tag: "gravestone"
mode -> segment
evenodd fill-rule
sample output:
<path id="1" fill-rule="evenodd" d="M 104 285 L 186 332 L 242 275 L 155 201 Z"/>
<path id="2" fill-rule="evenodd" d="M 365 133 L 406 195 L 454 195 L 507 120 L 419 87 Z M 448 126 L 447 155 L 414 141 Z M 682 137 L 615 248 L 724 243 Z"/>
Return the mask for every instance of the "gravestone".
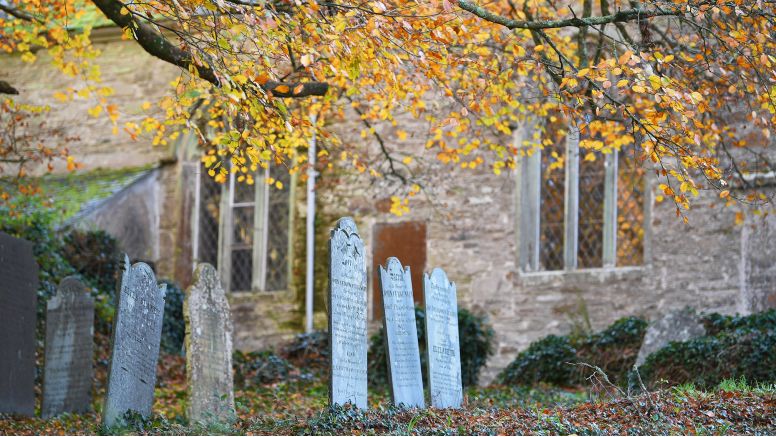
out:
<path id="1" fill-rule="evenodd" d="M 109 427 L 123 423 L 123 415 L 129 410 L 146 417 L 151 414 L 156 376 L 156 370 L 159 353 L 166 288 L 165 284 L 158 285 L 154 273 L 146 263 L 130 264 L 128 257 L 125 257 L 125 267 L 122 278 L 112 337 L 112 351 L 103 416 L 103 424 Z"/>
<path id="2" fill-rule="evenodd" d="M 424 274 L 424 300 L 426 312 L 426 339 L 428 359 L 428 375 L 432 406 L 439 408 L 460 408 L 463 400 L 458 324 L 458 316 L 456 290 L 455 284 L 449 281 L 445 272 L 439 268 L 435 268 L 430 275 Z"/>
<path id="3" fill-rule="evenodd" d="M 649 355 L 667 346 L 671 342 L 676 341 L 678 342 L 687 341 L 697 337 L 705 335 L 705 328 L 701 322 L 700 317 L 693 309 L 686 307 L 686 308 L 669 312 L 657 320 L 649 324 L 636 360 L 636 366 L 642 366 Z"/>
<path id="4" fill-rule="evenodd" d="M 33 254 L 33 246 L 31 242 L 0 232 L 0 413 L 6 413 L 30 416 L 34 414 L 35 403 L 34 392 L 35 364 L 36 298 L 38 286 L 38 267 Z"/>
<path id="5" fill-rule="evenodd" d="M 350 403 L 362 409 L 367 408 L 367 297 L 366 290 L 367 284 L 364 246 L 353 220 L 347 217 L 339 220 L 330 237 L 330 260 L 328 305 L 329 311 L 330 375 L 330 405 Z"/>
<path id="6" fill-rule="evenodd" d="M 91 402 L 93 370 L 94 301 L 84 284 L 75 277 L 67 277 L 61 281 L 56 295 L 49 299 L 47 304 L 46 327 L 45 360 L 41 416 L 45 418 L 66 412 L 85 413 L 91 411 Z"/>
<path id="7" fill-rule="evenodd" d="M 395 405 L 404 405 L 408 407 L 424 407 L 424 400 L 423 383 L 421 369 L 410 267 L 403 268 L 399 260 L 393 256 L 387 259 L 386 268 L 380 266 L 378 270 L 381 285 L 383 309 L 383 321 L 386 337 L 386 348 L 392 400 Z"/>
<path id="8" fill-rule="evenodd" d="M 215 268 L 209 264 L 203 263 L 198 265 L 194 273 L 193 283 L 187 291 L 184 302 L 184 316 L 186 324 L 186 365 L 188 388 L 188 421 L 201 423 L 218 422 L 232 422 L 235 417 L 235 405 L 233 389 L 232 364 L 232 338 L 233 328 L 229 304 Z"/>

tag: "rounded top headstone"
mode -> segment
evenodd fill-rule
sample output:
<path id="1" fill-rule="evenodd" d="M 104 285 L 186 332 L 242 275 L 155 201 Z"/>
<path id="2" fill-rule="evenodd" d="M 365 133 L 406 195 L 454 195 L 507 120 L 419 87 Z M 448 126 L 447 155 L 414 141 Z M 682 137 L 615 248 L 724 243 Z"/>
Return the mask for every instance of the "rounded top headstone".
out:
<path id="1" fill-rule="evenodd" d="M 88 290 L 78 277 L 74 276 L 68 276 L 63 279 L 60 283 L 57 290 L 58 295 L 64 296 L 81 295 L 89 292 Z"/>
<path id="2" fill-rule="evenodd" d="M 353 235 L 358 235 L 357 227 L 355 221 L 350 217 L 343 217 L 338 220 L 336 225 L 332 232 L 333 233 L 339 230 L 345 231 L 348 236 Z"/>
<path id="3" fill-rule="evenodd" d="M 448 278 L 445 271 L 441 268 L 437 267 L 432 270 L 430 274 L 426 273 L 427 278 L 432 281 L 440 285 L 448 287 L 454 285 Z"/>
<path id="4" fill-rule="evenodd" d="M 385 270 L 388 271 L 395 269 L 400 271 L 404 269 L 402 264 L 400 261 L 397 257 L 390 257 L 386 259 L 385 268 Z M 406 267 L 407 270 L 410 267 Z"/>

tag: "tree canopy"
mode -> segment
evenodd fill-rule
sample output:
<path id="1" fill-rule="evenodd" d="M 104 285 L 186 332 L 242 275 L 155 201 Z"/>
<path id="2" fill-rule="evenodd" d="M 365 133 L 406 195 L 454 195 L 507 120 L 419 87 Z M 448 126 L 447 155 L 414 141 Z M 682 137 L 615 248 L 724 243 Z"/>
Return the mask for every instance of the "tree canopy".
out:
<path id="1" fill-rule="evenodd" d="M 334 153 L 360 171 L 401 181 L 411 196 L 421 188 L 413 182 L 411 157 L 395 157 L 408 133 L 400 128 L 391 142 L 376 136 L 387 165 L 378 169 L 363 161 L 360 148 L 343 144 L 325 123 L 332 116 L 354 110 L 364 124 L 364 136 L 375 135 L 375 123 L 396 123 L 396 115 L 409 113 L 428 124 L 427 145 L 441 162 L 472 169 L 486 164 L 496 173 L 515 166 L 516 158 L 534 148 L 513 143 L 510 134 L 524 122 L 540 127 L 539 147 L 559 140 L 573 127 L 580 130 L 583 159 L 636 143 L 641 151 L 639 159 L 657 169 L 662 195 L 676 203 L 680 216 L 700 189 L 717 188 L 722 199 L 760 204 L 772 201 L 762 186 L 774 177 L 773 125 L 776 120 L 776 9 L 773 1 L 723 0 L 565 0 L 166 0 L 129 1 L 125 0 L 4 0 L 0 2 L 0 48 L 35 63 L 37 50 L 46 49 L 62 74 L 84 78 L 82 89 L 57 90 L 52 99 L 96 99 L 89 116 L 107 117 L 121 135 L 152 133 L 160 144 L 178 136 L 183 128 L 195 130 L 204 144 L 203 160 L 213 177 L 223 181 L 230 170 L 252 184 L 252 171 L 275 159 L 295 171 L 305 165 L 307 140 L 314 129 L 327 143 L 321 154 Z M 99 12 L 151 55 L 181 68 L 185 72 L 160 104 L 165 116 L 137 124 L 121 122 L 121 109 L 109 101 L 113 90 L 100 85 L 100 72 L 93 60 L 99 55 L 90 40 L 91 24 L 79 24 Z M 22 175 L 26 164 L 61 157 L 76 166 L 63 144 L 45 145 L 28 134 L 5 128 L 44 108 L 22 104 L 11 79 L 1 83 L 3 132 L 0 137 L 0 160 Z"/>

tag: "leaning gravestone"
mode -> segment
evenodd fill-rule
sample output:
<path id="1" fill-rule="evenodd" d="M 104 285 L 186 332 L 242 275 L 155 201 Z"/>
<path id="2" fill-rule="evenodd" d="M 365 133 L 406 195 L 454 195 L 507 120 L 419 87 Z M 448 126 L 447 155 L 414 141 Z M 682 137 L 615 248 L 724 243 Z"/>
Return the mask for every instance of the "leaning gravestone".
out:
<path id="1" fill-rule="evenodd" d="M 351 403 L 359 408 L 367 408 L 367 285 L 364 246 L 353 219 L 346 217 L 339 220 L 330 237 L 330 263 L 328 305 L 330 313 L 329 318 L 330 368 L 330 405 Z"/>
<path id="2" fill-rule="evenodd" d="M 184 302 L 184 316 L 186 324 L 186 364 L 188 388 L 188 417 L 190 421 L 203 423 L 214 422 L 232 422 L 235 417 L 235 403 L 233 389 L 232 366 L 232 336 L 233 328 L 229 304 L 215 268 L 209 264 L 203 263 L 198 265 L 194 273 L 193 282 L 186 294 Z"/>
<path id="3" fill-rule="evenodd" d="M 698 314 L 692 309 L 688 307 L 683 309 L 669 312 L 654 322 L 649 324 L 636 360 L 636 366 L 641 366 L 646 360 L 649 355 L 667 346 L 671 342 L 681 342 L 690 340 L 697 337 L 705 335 L 705 329 Z"/>
<path id="4" fill-rule="evenodd" d="M 396 257 L 392 257 L 387 260 L 385 269 L 381 265 L 378 269 L 381 287 L 384 315 L 383 320 L 386 337 L 386 347 L 392 400 L 395 405 L 404 405 L 408 407 L 424 408 L 424 395 L 415 314 L 413 293 L 409 266 L 404 268 Z"/>
<path id="5" fill-rule="evenodd" d="M 38 267 L 33 254 L 33 246 L 31 242 L 0 232 L 0 413 L 6 413 L 33 416 L 35 407 L 34 388 L 35 365 L 36 297 L 38 286 Z"/>
<path id="6" fill-rule="evenodd" d="M 132 411 L 146 417 L 151 414 L 156 376 L 156 370 L 159 353 L 166 288 L 165 284 L 157 285 L 154 273 L 146 263 L 129 264 L 129 259 L 125 257 L 125 269 L 122 278 L 112 337 L 112 351 L 103 416 L 103 425 L 110 427 L 121 424 L 125 412 Z"/>
<path id="7" fill-rule="evenodd" d="M 67 277 L 60 282 L 57 293 L 47 302 L 46 328 L 45 361 L 41 416 L 45 418 L 57 415 L 64 412 L 83 413 L 90 412 L 93 371 L 94 301 L 85 286 L 76 277 Z"/>
<path id="8" fill-rule="evenodd" d="M 460 408 L 463 400 L 459 341 L 457 301 L 455 284 L 449 281 L 445 272 L 439 268 L 435 268 L 430 275 L 424 273 L 424 300 L 426 312 L 426 338 L 428 358 L 428 366 L 429 384 L 432 406 L 439 408 Z"/>

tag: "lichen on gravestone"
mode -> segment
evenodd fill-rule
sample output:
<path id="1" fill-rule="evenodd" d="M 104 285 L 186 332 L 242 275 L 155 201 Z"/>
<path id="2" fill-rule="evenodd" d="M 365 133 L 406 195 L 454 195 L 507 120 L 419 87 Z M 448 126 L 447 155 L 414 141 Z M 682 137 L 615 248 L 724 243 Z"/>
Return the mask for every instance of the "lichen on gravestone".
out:
<path id="1" fill-rule="evenodd" d="M 330 405 L 344 405 L 349 403 L 361 408 L 367 408 L 367 289 L 366 268 L 363 242 L 359 236 L 355 223 L 351 218 L 347 217 L 339 220 L 336 226 L 331 232 L 329 245 L 330 257 L 328 306 L 330 310 L 329 319 L 330 374 Z"/>
<path id="2" fill-rule="evenodd" d="M 457 300 L 455 284 L 449 281 L 445 272 L 440 268 L 435 268 L 430 275 L 424 273 L 424 301 L 426 312 L 426 340 L 428 359 L 428 369 L 429 385 L 432 406 L 438 408 L 460 408 L 463 400 L 461 365 L 459 341 Z"/>
<path id="3" fill-rule="evenodd" d="M 232 359 L 232 341 L 233 327 L 229 305 L 217 271 L 211 264 L 200 263 L 195 270 L 192 284 L 187 290 L 184 302 L 184 316 L 186 324 L 186 363 L 188 402 L 187 411 L 189 421 L 203 423 L 229 423 L 235 420 L 235 404 L 233 388 Z"/>
<path id="4" fill-rule="evenodd" d="M 41 416 L 45 418 L 67 412 L 72 413 L 85 413 L 91 410 L 93 370 L 94 326 L 94 301 L 85 285 L 76 277 L 70 276 L 63 279 L 60 283 L 56 294 L 47 302 L 44 376 L 42 393 Z"/>
<path id="5" fill-rule="evenodd" d="M 112 348 L 103 416 L 103 425 L 109 428 L 123 424 L 123 417 L 130 410 L 144 417 L 149 417 L 153 403 L 157 364 L 159 355 L 166 284 L 158 285 L 152 269 L 146 264 L 141 262 L 131 265 L 127 256 L 121 282 L 111 344 Z"/>
<path id="6" fill-rule="evenodd" d="M 414 299 L 411 280 L 410 268 L 402 266 L 401 262 L 395 257 L 389 257 L 386 263 L 386 267 L 379 266 L 378 271 L 382 294 L 383 312 L 383 323 L 386 339 L 386 355 L 391 395 L 394 405 L 423 408 L 425 404 L 415 314 Z"/>

